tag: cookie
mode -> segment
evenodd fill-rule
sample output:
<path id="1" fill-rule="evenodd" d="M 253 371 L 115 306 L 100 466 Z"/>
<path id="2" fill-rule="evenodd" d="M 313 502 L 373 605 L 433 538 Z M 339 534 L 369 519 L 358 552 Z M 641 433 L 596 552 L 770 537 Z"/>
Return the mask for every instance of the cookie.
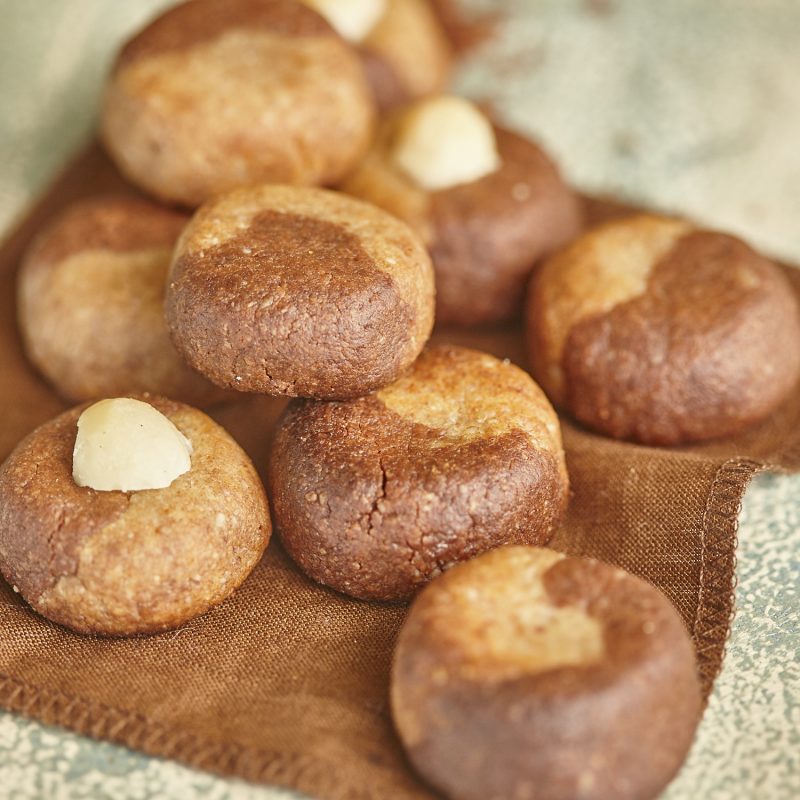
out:
<path id="1" fill-rule="evenodd" d="M 225 431 L 201 412 L 176 402 L 145 395 L 141 401 L 123 399 L 76 407 L 40 427 L 22 441 L 0 468 L 0 571 L 37 613 L 79 632 L 124 636 L 154 632 L 178 626 L 223 601 L 245 579 L 261 557 L 270 536 L 271 526 L 266 496 L 250 460 Z M 82 482 L 123 478 L 122 486 L 159 487 L 125 491 L 90 487 Z M 157 482 L 167 470 L 175 477 L 167 484 Z"/>
<path id="2" fill-rule="evenodd" d="M 222 397 L 223 393 L 186 365 L 172 346 L 164 317 L 164 287 L 174 245 L 188 217 L 141 200 L 109 196 L 80 202 L 67 209 L 37 238 L 25 258 L 18 277 L 18 316 L 24 347 L 29 359 L 65 398 L 75 402 L 130 393 L 153 392 L 202 406 Z"/>
<path id="3" fill-rule="evenodd" d="M 550 539 L 566 507 L 568 482 L 557 417 L 541 391 L 523 370 L 486 354 L 442 344 L 425 350 L 409 374 L 376 394 L 345 402 L 293 401 L 278 424 L 267 472 L 275 524 L 286 550 L 307 575 L 319 582 L 357 598 L 391 601 L 406 599 L 437 574 L 486 550 L 507 543 L 544 544 Z"/>
<path id="4" fill-rule="evenodd" d="M 282 186 L 262 186 L 238 190 L 207 204 L 197 212 L 180 239 L 170 273 L 166 300 L 167 318 L 176 347 L 193 367 L 219 385 L 242 391 L 323 398 L 347 398 L 361 395 L 388 384 L 415 360 L 428 337 L 433 323 L 433 273 L 425 248 L 406 225 L 371 205 L 327 190 Z"/>
<path id="5" fill-rule="evenodd" d="M 778 267 L 732 236 L 696 228 L 683 220 L 643 215 L 615 221 L 594 229 L 544 265 L 531 287 L 527 310 L 527 337 L 535 376 L 555 404 L 562 407 L 585 425 L 611 437 L 661 445 L 699 441 L 734 434 L 770 414 L 800 380 L 800 316 L 792 288 Z"/>
<path id="6" fill-rule="evenodd" d="M 555 164 L 536 143 L 493 124 L 474 106 L 461 98 L 441 97 L 423 101 L 387 119 L 371 151 L 342 189 L 378 205 L 413 226 L 429 247 L 436 274 L 437 297 L 436 314 L 439 322 L 463 325 L 490 323 L 513 317 L 520 312 L 528 278 L 536 263 L 574 238 L 580 231 L 582 216 L 579 200 L 562 179 Z"/>
<path id="7" fill-rule="evenodd" d="M 384 111 L 418 98 L 436 93 L 444 89 L 449 79 L 454 58 L 453 47 L 435 9 L 428 0 L 361 0 L 344 4 L 339 0 L 304 0 L 307 4 L 319 11 L 358 50 L 379 108 Z"/>
<path id="8" fill-rule="evenodd" d="M 300 2 L 289 0 L 189 0 L 165 12 L 124 46 L 109 77 L 103 105 L 101 131 L 104 144 L 122 172 L 136 185 L 161 199 L 194 207 L 212 196 L 242 185 L 264 182 L 321 185 L 334 184 L 352 169 L 370 144 L 376 107 L 358 55 L 319 14 Z"/>
<path id="9" fill-rule="evenodd" d="M 511 547 L 496 550 L 458 567 L 431 583 L 415 600 L 398 639 L 391 675 L 391 704 L 395 725 L 412 764 L 425 779 L 449 798 L 467 799 L 552 800 L 644 800 L 657 797 L 679 768 L 691 744 L 701 711 L 701 697 L 692 644 L 675 609 L 657 589 L 617 568 L 594 561 L 567 557 L 545 548 Z"/>

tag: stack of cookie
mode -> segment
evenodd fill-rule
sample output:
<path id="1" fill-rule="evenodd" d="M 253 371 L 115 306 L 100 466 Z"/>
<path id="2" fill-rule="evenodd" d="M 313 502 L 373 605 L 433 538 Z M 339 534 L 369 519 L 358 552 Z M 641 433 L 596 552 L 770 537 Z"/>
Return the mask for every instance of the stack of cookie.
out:
<path id="1" fill-rule="evenodd" d="M 582 234 L 581 202 L 535 143 L 497 125 L 473 102 L 442 94 L 455 55 L 435 6 L 419 0 L 189 0 L 161 16 L 124 46 L 109 77 L 102 113 L 102 140 L 124 176 L 153 200 L 108 197 L 77 204 L 41 233 L 19 276 L 19 322 L 28 357 L 66 399 L 83 403 L 33 432 L 0 469 L 0 570 L 35 610 L 79 632 L 129 636 L 175 627 L 221 602 L 245 580 L 268 544 L 273 522 L 287 552 L 311 579 L 363 601 L 414 602 L 397 649 L 391 696 L 398 732 L 421 775 L 452 798 L 655 797 L 687 753 L 701 708 L 692 645 L 676 611 L 656 590 L 617 569 L 544 550 L 567 509 L 568 479 L 558 417 L 551 402 L 599 434 L 660 446 L 732 434 L 771 413 L 800 379 L 800 312 L 780 270 L 738 240 L 666 217 L 635 217 Z M 223 403 L 243 392 L 291 398 L 274 434 L 265 490 L 251 461 L 224 430 L 191 405 Z M 512 323 L 524 313 L 533 376 L 507 361 L 447 343 L 450 327 Z M 429 346 L 435 319 L 443 333 Z"/>

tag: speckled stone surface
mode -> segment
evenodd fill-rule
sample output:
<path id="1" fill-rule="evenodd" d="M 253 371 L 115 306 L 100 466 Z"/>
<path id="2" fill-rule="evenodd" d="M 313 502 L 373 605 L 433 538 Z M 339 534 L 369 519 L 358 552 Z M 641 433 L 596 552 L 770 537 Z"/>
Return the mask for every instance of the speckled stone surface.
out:
<path id="1" fill-rule="evenodd" d="M 682 212 L 746 236 L 771 251 L 800 263 L 800 5 L 796 0 L 562 0 L 472 0 L 475 7 L 508 9 L 513 17 L 496 42 L 467 65 L 460 80 L 465 91 L 488 98 L 515 124 L 537 135 L 561 160 L 569 177 L 585 189 L 608 192 Z M 738 611 L 724 667 L 687 764 L 664 795 L 667 800 L 789 800 L 800 796 L 800 475 L 758 477 L 745 499 L 740 530 Z M 120 38 L 169 2 L 162 0 L 0 0 L 3 37 L 0 55 L 0 230 L 6 230 L 90 131 L 102 77 Z M 0 798 L 211 798 L 215 800 L 284 800 L 298 795 L 226 780 L 0 713 Z"/>

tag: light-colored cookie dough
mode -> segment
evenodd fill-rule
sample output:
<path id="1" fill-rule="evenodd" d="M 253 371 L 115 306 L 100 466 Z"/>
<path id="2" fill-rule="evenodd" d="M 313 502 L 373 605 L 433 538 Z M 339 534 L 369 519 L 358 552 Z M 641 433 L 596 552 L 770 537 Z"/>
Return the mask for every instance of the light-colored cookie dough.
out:
<path id="1" fill-rule="evenodd" d="M 26 353 L 32 362 L 66 399 L 77 401 L 150 391 L 202 406 L 222 398 L 225 394 L 186 365 L 171 344 L 164 317 L 164 295 L 166 275 L 176 241 L 188 217 L 142 200 L 112 195 L 83 201 L 68 208 L 39 235 L 25 257 L 18 279 L 18 319 Z"/>
<path id="2" fill-rule="evenodd" d="M 143 189 L 163 199 L 195 207 L 219 192 L 262 181 L 321 185 L 334 184 L 355 166 L 370 142 L 375 113 L 374 102 L 359 57 L 319 14 L 295 0 L 188 0 L 164 13 L 123 47 L 110 76 L 103 105 L 101 133 L 105 145 L 124 174 Z"/>

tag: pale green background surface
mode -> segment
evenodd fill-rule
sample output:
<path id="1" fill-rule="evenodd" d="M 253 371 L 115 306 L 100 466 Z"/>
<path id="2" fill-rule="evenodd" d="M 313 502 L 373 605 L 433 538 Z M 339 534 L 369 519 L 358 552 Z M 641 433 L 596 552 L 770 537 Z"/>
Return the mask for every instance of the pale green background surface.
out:
<path id="1" fill-rule="evenodd" d="M 800 263 L 800 1 L 794 0 L 541 0 L 473 1 L 474 6 L 509 9 L 514 17 L 497 42 L 466 65 L 460 80 L 464 90 L 481 97 L 491 96 L 510 121 L 540 138 L 561 161 L 569 177 L 584 189 L 624 194 L 632 199 L 688 213 L 712 224 L 744 235 L 770 251 Z M 740 531 L 738 611 L 725 665 L 687 764 L 664 796 L 669 800 L 792 800 L 800 794 L 800 477 L 762 476 L 746 495 Z M 90 134 L 102 79 L 118 41 L 169 0 L 0 0 L 0 231 L 7 231 L 73 150 Z M 287 798 L 297 795 L 226 780 L 0 713 L 0 798 L 210 798 L 228 800 Z"/>

